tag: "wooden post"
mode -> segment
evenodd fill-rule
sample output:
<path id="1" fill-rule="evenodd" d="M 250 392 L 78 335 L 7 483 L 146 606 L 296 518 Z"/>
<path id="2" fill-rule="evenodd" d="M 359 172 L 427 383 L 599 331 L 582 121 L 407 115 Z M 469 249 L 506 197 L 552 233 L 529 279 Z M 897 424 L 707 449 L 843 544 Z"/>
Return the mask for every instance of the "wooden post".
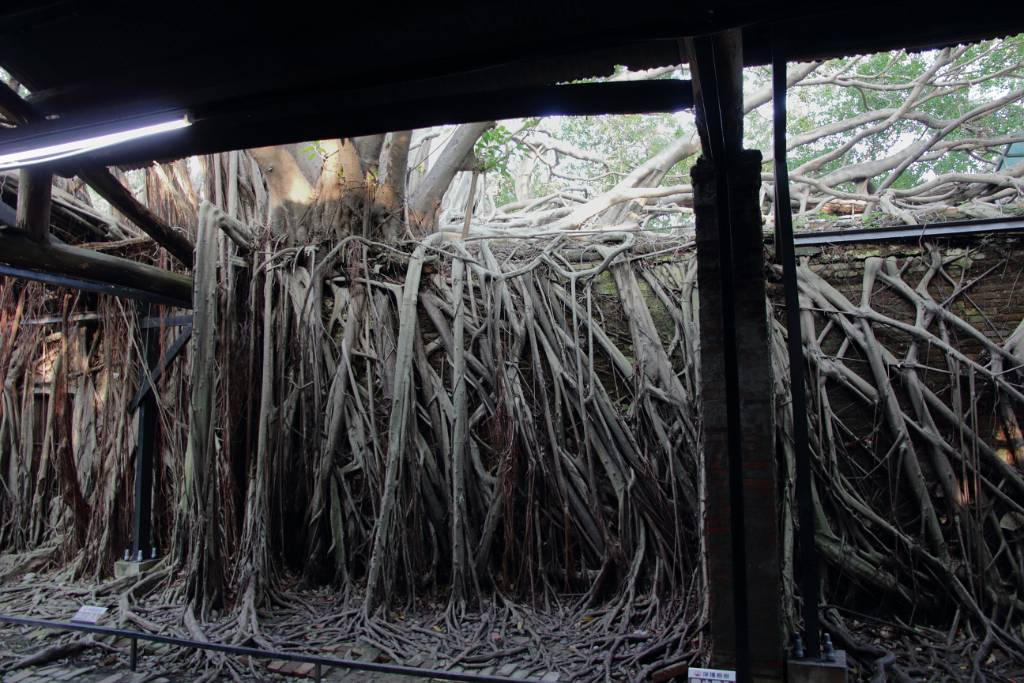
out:
<path id="1" fill-rule="evenodd" d="M 762 156 L 756 151 L 742 151 L 742 34 L 737 30 L 687 41 L 697 107 L 697 124 L 705 154 L 692 169 L 697 240 L 698 286 L 700 294 L 701 394 L 706 502 L 705 530 L 713 662 L 716 667 L 736 669 L 739 682 L 783 680 L 782 624 L 773 403 L 774 393 L 765 293 L 763 242 L 758 197 Z"/>
<path id="2" fill-rule="evenodd" d="M 51 192 L 53 176 L 49 168 L 42 166 L 31 166 L 20 169 L 19 176 L 16 225 L 32 239 L 37 242 L 48 242 L 51 211 Z"/>

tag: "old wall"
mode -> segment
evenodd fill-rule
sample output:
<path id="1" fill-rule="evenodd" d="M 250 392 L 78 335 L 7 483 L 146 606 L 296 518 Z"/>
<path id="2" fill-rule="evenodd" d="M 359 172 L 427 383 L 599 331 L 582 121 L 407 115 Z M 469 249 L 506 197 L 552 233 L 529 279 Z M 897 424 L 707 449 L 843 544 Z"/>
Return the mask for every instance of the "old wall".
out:
<path id="1" fill-rule="evenodd" d="M 964 241 L 945 241 L 938 244 L 948 273 L 955 282 L 936 277 L 929 287 L 936 300 L 953 292 L 955 286 L 965 284 L 969 286 L 967 296 L 951 304 L 951 310 L 980 330 L 991 340 L 1002 343 L 1011 335 L 1024 317 L 1024 239 L 1012 237 Z M 873 257 L 895 258 L 905 270 L 904 279 L 915 287 L 926 271 L 927 245 L 890 243 L 806 248 L 802 253 L 809 267 L 846 295 L 853 302 L 858 304 L 862 293 L 865 259 Z M 913 321 L 913 310 L 903 299 L 883 286 L 876 286 L 872 299 L 875 310 L 909 321 Z M 958 348 L 968 356 L 978 357 L 981 346 L 969 339 L 963 339 Z"/>
<path id="2" fill-rule="evenodd" d="M 916 289 L 926 273 L 934 251 L 943 264 L 942 270 L 928 284 L 928 292 L 938 302 L 942 302 L 960 288 L 964 293 L 949 303 L 949 310 L 967 322 L 995 344 L 1003 345 L 1024 319 L 1024 239 L 1017 237 L 991 237 L 983 239 L 944 240 L 937 243 L 890 243 L 813 247 L 800 250 L 803 262 L 856 305 L 861 305 L 864 293 L 865 262 L 871 258 L 895 259 L 904 281 Z M 922 354 L 920 372 L 925 383 L 951 404 L 954 398 L 951 377 L 943 350 L 929 345 Z M 876 282 L 870 296 L 871 307 L 880 313 L 910 324 L 915 321 L 915 308 L 887 285 Z M 978 430 L 991 445 L 1003 446 L 1005 438 L 990 395 L 981 393 L 975 396 L 974 418 Z M 878 424 L 878 417 L 838 390 L 833 398 L 853 430 L 868 435 Z M 988 355 L 980 342 L 952 326 L 935 326 L 956 349 L 982 364 L 988 361 Z M 890 328 L 878 327 L 877 338 L 899 358 L 906 353 L 911 337 Z M 822 347 L 827 352 L 838 352 L 843 338 L 831 332 L 823 338 Z M 782 319 L 782 285 L 777 281 L 770 293 L 778 318 Z M 970 376 L 968 372 L 961 380 L 961 400 L 968 404 Z M 859 356 L 855 349 L 845 348 L 846 356 Z"/>

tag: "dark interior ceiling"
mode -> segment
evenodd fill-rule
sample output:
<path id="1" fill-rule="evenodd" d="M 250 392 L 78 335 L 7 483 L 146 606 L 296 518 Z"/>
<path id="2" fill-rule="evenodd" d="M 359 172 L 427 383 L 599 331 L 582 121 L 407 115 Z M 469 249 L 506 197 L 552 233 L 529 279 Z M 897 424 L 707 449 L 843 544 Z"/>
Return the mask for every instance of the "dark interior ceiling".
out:
<path id="1" fill-rule="evenodd" d="M 716 2 L 604 2 L 520 0 L 516 2 L 400 3 L 388 1 L 344 4 L 331 12 L 312 3 L 277 3 L 261 10 L 256 3 L 174 2 L 28 2 L 8 0 L 0 8 L 0 64 L 29 89 L 36 109 L 62 122 L 113 119 L 168 110 L 187 110 L 197 123 L 183 133 L 115 148 L 93 158 L 101 163 L 124 163 L 336 135 L 350 135 L 501 115 L 500 103 L 517 96 L 529 97 L 531 87 L 610 74 L 617 63 L 638 69 L 680 62 L 677 38 L 743 25 L 745 62 L 768 63 L 772 33 L 787 36 L 793 62 L 903 47 L 924 48 L 1024 31 L 1024 13 L 1012 3 L 952 17 L 936 10 L 935 3 L 867 0 L 857 3 L 720 0 Z"/>

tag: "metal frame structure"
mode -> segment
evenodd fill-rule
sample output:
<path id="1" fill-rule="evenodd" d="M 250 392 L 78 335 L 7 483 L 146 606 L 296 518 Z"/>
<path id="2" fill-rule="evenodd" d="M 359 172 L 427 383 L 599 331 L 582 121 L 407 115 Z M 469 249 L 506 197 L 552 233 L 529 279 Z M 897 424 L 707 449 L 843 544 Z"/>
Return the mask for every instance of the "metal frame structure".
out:
<path id="1" fill-rule="evenodd" d="M 182 351 L 192 335 L 191 316 L 177 316 L 175 320 L 166 320 L 167 326 L 181 325 L 185 328 L 161 357 L 159 347 L 159 319 L 144 317 L 140 325 L 144 352 L 146 357 L 144 371 L 141 375 L 140 385 L 129 406 L 129 415 L 138 409 L 139 419 L 135 467 L 135 503 L 133 513 L 133 536 L 130 559 L 137 562 L 155 558 L 157 553 L 152 534 L 152 489 L 154 454 L 156 449 L 158 408 L 155 394 L 154 385 Z"/>
<path id="2" fill-rule="evenodd" d="M 192 334 L 191 315 L 186 320 L 168 321 L 167 326 L 183 325 L 184 329 L 161 357 L 159 345 L 159 319 L 143 317 L 142 313 L 152 313 L 148 306 L 140 306 L 140 331 L 145 359 L 140 378 L 140 385 L 128 408 L 129 415 L 137 410 L 139 422 L 135 455 L 135 468 L 132 548 L 127 559 L 137 562 L 156 558 L 157 550 L 153 542 L 152 525 L 153 468 L 157 441 L 158 411 L 154 385 L 184 348 Z"/>
<path id="3" fill-rule="evenodd" d="M 156 448 L 158 408 L 153 390 L 147 390 L 155 380 L 152 376 L 155 372 L 159 354 L 159 330 L 151 327 L 141 329 L 144 364 L 139 392 L 137 441 L 135 456 L 133 542 L 131 559 L 138 562 L 156 557 L 156 549 L 152 544 L 152 489 L 154 452 Z"/>
<path id="4" fill-rule="evenodd" d="M 1008 217 L 1004 218 L 983 219 L 930 223 L 918 225 L 903 225 L 878 228 L 865 228 L 831 231 L 797 233 L 792 235 L 794 246 L 822 246 L 855 243 L 864 243 L 898 241 L 919 241 L 925 239 L 942 238 L 951 239 L 1003 234 L 1024 233 L 1024 217 Z"/>

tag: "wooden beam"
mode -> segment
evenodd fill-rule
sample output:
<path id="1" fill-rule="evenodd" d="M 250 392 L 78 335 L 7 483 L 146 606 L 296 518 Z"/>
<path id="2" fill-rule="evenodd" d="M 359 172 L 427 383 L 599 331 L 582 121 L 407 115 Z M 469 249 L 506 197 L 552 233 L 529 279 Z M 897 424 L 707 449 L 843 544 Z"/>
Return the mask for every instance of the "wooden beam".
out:
<path id="1" fill-rule="evenodd" d="M 176 231 L 141 203 L 105 168 L 80 168 L 77 173 L 84 181 L 119 211 L 127 217 L 182 263 L 191 269 L 193 263 L 194 244 L 182 233 Z"/>
<path id="2" fill-rule="evenodd" d="M 137 225 L 176 258 L 188 267 L 192 267 L 194 246 L 184 234 L 176 231 L 136 199 L 107 169 L 101 167 L 77 168 L 74 172 L 80 177 L 115 208 Z M 46 121 L 44 117 L 14 91 L 5 84 L 0 81 L 0 111 L 9 119 L 19 124 L 19 127 Z M 13 131 L 7 131 L 9 136 Z"/>
<path id="3" fill-rule="evenodd" d="M 0 229 L 0 262 L 11 266 L 130 288 L 157 295 L 185 307 L 190 307 L 192 295 L 192 280 L 187 276 L 178 274 L 123 258 L 57 243 L 39 243 L 20 230 Z"/>
<path id="4" fill-rule="evenodd" d="M 33 166 L 20 169 L 19 176 L 16 222 L 18 228 L 22 230 L 32 239 L 38 242 L 47 242 L 49 235 L 51 208 L 52 204 L 51 193 L 53 175 L 49 168 L 40 166 Z"/>
<path id="5" fill-rule="evenodd" d="M 73 289 L 80 291 L 97 293 L 119 298 L 166 306 L 186 308 L 191 308 L 191 304 L 150 291 L 121 285 L 63 275 L 11 266 L 0 263 L 0 275 L 17 279 L 39 282 L 57 287 Z"/>
<path id="6" fill-rule="evenodd" d="M 685 40 L 692 79 L 695 105 L 695 123 L 701 140 L 703 153 L 718 164 L 723 164 L 726 160 L 713 158 L 717 149 L 731 156 L 738 154 L 743 145 L 743 80 L 742 33 L 734 30 Z"/>
<path id="7" fill-rule="evenodd" d="M 23 319 L 20 324 L 23 326 L 42 326 L 54 324 L 62 324 L 65 320 L 64 316 L 57 315 L 31 319 Z M 85 313 L 83 314 L 75 314 L 71 315 L 66 318 L 67 322 L 72 323 L 81 323 L 96 322 L 100 320 L 100 316 L 95 313 Z"/>

